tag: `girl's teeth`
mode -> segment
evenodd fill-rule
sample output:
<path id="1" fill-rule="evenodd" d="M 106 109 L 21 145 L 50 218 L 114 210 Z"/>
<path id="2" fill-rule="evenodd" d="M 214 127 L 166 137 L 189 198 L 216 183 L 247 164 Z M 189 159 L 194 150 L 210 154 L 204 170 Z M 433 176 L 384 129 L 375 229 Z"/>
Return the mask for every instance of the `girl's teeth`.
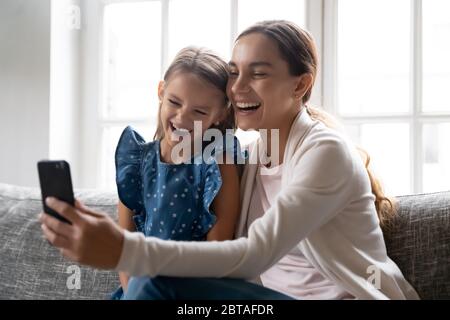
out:
<path id="1" fill-rule="evenodd" d="M 183 128 L 177 128 L 173 123 L 171 124 L 174 130 L 173 130 L 175 134 L 181 135 L 185 135 L 190 133 L 190 130 Z"/>

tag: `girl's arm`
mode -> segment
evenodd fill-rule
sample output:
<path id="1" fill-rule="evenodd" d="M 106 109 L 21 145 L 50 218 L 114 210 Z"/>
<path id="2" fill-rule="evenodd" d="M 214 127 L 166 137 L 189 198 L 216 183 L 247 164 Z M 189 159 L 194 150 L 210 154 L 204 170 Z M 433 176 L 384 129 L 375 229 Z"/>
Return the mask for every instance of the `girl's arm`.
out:
<path id="1" fill-rule="evenodd" d="M 122 228 L 127 230 L 130 231 L 135 231 L 135 226 L 134 222 L 132 218 L 133 214 L 133 212 L 129 209 L 120 201 L 119 200 L 118 206 L 118 210 L 119 224 Z M 120 282 L 124 291 L 126 291 L 128 283 L 129 277 L 126 273 L 122 272 L 119 272 L 119 276 Z"/>
<path id="2" fill-rule="evenodd" d="M 207 238 L 208 241 L 221 241 L 233 239 L 235 228 L 240 210 L 239 181 L 238 171 L 236 165 L 232 164 L 220 164 L 219 167 L 222 178 L 222 185 L 212 204 L 213 210 L 216 216 L 216 223 L 208 233 Z"/>

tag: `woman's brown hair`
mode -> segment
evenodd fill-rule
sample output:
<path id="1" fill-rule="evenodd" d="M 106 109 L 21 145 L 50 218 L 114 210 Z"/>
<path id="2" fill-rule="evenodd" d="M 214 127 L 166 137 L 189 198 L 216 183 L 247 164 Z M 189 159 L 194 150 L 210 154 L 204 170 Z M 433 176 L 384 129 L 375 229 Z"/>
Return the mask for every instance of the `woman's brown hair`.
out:
<path id="1" fill-rule="evenodd" d="M 277 44 L 282 58 L 288 63 L 290 74 L 294 76 L 299 76 L 306 73 L 311 74 L 313 78 L 312 83 L 313 84 L 317 74 L 318 64 L 318 56 L 315 43 L 311 35 L 306 31 L 291 22 L 283 20 L 271 20 L 257 23 L 249 27 L 240 34 L 237 39 L 253 33 L 259 33 L 266 36 Z M 370 161 L 370 156 L 364 149 L 357 148 L 363 161 L 370 180 L 372 192 L 375 197 L 375 204 L 381 227 L 388 227 L 392 217 L 396 211 L 394 199 L 385 196 L 380 182 L 373 173 L 369 167 Z M 331 115 L 320 109 L 311 107 L 306 105 L 310 98 L 312 89 L 312 84 L 311 86 L 302 98 L 302 104 L 312 119 L 320 121 L 329 127 L 336 128 L 337 122 Z"/>
<path id="2" fill-rule="evenodd" d="M 193 74 L 210 84 L 224 93 L 224 108 L 227 108 L 227 115 L 225 119 L 220 122 L 218 126 L 213 126 L 225 134 L 225 129 L 235 129 L 235 118 L 233 108 L 231 108 L 226 94 L 226 89 L 228 78 L 228 67 L 227 63 L 212 51 L 205 48 L 190 46 L 180 50 L 166 71 L 163 78 L 165 82 L 169 81 L 171 77 L 180 72 L 184 72 Z M 160 104 L 158 114 L 158 123 L 154 138 L 156 140 L 162 139 L 164 135 L 162 124 L 160 118 L 160 112 L 161 106 Z"/>

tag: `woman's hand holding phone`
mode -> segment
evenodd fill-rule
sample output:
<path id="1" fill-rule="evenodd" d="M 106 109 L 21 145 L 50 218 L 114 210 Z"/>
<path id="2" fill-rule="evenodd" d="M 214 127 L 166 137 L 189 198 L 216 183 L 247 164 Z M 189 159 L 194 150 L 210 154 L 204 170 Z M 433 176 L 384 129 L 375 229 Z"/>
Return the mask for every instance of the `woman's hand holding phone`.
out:
<path id="1" fill-rule="evenodd" d="M 117 265 L 121 256 L 124 239 L 124 232 L 122 228 L 110 218 L 107 214 L 94 211 L 76 200 L 74 207 L 63 201 L 51 197 L 46 199 L 46 205 L 50 208 L 58 213 L 67 220 L 72 222 L 70 225 L 59 220 L 50 215 L 41 213 L 39 219 L 42 224 L 42 229 L 45 236 L 52 245 L 59 248 L 62 255 L 71 260 L 89 266 L 102 269 L 114 269 Z"/>
<path id="2" fill-rule="evenodd" d="M 38 162 L 38 169 L 44 212 L 41 213 L 39 218 L 44 235 L 51 244 L 58 248 L 65 257 L 76 262 L 98 268 L 107 269 L 112 269 L 116 267 L 120 259 L 124 238 L 123 229 L 104 213 L 96 212 L 85 206 L 74 198 L 69 164 L 65 160 L 53 161 L 46 160 Z"/>

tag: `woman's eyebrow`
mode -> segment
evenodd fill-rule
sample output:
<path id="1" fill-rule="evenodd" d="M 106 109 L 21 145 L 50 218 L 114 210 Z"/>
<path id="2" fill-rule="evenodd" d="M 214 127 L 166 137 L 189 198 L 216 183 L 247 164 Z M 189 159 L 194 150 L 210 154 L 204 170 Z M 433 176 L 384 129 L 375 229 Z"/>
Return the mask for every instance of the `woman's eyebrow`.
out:
<path id="1" fill-rule="evenodd" d="M 274 66 L 271 63 L 263 61 L 255 61 L 257 62 L 253 62 L 248 66 L 253 67 L 259 67 L 261 66 L 270 67 Z"/>
<path id="2" fill-rule="evenodd" d="M 264 66 L 269 67 L 273 67 L 273 66 L 270 62 L 262 61 L 256 61 L 249 64 L 249 67 L 253 68 L 256 67 Z M 236 67 L 236 64 L 233 62 L 231 61 L 228 63 L 229 67 Z"/>

